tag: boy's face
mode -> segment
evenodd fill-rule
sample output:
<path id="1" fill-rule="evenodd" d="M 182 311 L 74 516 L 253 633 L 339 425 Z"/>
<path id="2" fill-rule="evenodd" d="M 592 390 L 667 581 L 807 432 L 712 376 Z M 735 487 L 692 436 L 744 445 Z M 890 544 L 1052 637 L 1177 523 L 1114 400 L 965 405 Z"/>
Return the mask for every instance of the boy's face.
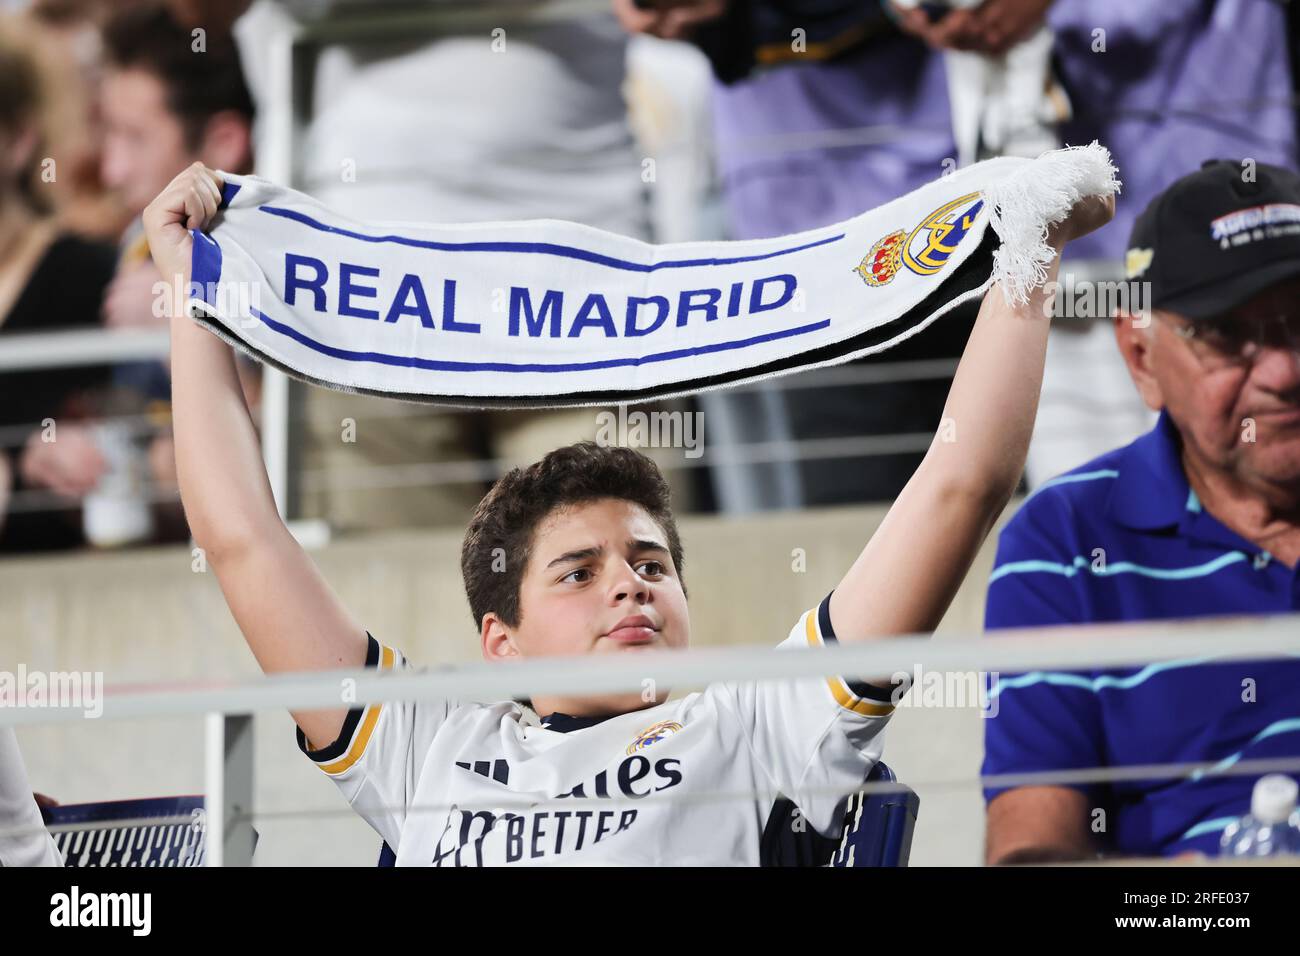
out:
<path id="1" fill-rule="evenodd" d="M 498 660 L 543 656 L 631 653 L 652 649 L 685 648 L 689 643 L 689 618 L 685 595 L 668 549 L 667 535 L 641 506 L 617 498 L 601 500 L 552 512 L 538 526 L 520 588 L 520 626 L 511 629 L 490 613 L 484 616 L 482 639 L 485 659 Z M 582 716 L 629 712 L 666 700 L 667 688 L 648 694 L 638 691 L 595 698 L 533 697 L 533 704 L 540 714 L 559 712 Z"/>

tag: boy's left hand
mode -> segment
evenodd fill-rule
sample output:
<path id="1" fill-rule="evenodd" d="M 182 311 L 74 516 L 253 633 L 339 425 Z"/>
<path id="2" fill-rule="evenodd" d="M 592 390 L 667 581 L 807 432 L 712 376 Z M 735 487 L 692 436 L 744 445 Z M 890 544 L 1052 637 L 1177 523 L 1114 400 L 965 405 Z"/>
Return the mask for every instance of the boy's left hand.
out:
<path id="1" fill-rule="evenodd" d="M 1115 196 L 1111 195 L 1104 197 L 1094 196 L 1086 197 L 1075 204 L 1065 219 L 1050 226 L 1048 230 L 1048 243 L 1059 251 L 1069 242 L 1079 238 L 1103 226 L 1113 218 L 1115 210 Z"/>

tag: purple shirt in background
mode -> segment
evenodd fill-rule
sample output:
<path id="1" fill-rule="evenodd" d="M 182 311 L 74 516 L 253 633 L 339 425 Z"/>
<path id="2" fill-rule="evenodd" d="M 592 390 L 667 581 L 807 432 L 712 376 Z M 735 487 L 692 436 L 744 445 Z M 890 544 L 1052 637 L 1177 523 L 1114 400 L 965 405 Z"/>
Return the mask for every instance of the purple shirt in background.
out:
<path id="1" fill-rule="evenodd" d="M 1123 185 L 1113 224 L 1070 245 L 1071 255 L 1081 258 L 1122 258 L 1134 220 L 1157 193 L 1210 158 L 1249 158 L 1294 169 L 1297 165 L 1296 122 L 1284 7 L 1273 0 L 1056 0 L 1049 14 L 1062 76 L 1073 100 L 1075 117 L 1062 132 L 1063 142 L 1075 145 L 1097 139 L 1112 151 Z M 1094 29 L 1105 29 L 1106 53 L 1092 53 Z"/>
<path id="2" fill-rule="evenodd" d="M 714 118 L 717 156 L 733 238 L 744 239 L 781 235 L 831 224 L 880 205 L 941 176 L 945 157 L 955 157 L 943 60 L 912 38 L 893 35 L 829 63 L 816 61 L 760 72 L 733 86 L 715 85 Z"/>
<path id="3" fill-rule="evenodd" d="M 1273 0 L 1056 0 L 1049 14 L 1062 75 L 1072 97 L 1076 117 L 1061 130 L 1063 142 L 1074 145 L 1098 139 L 1113 152 L 1124 186 L 1114 224 L 1071 245 L 1075 257 L 1121 259 L 1133 221 L 1157 192 L 1210 158 L 1245 158 L 1297 168 L 1296 126 L 1283 6 Z M 940 176 L 945 158 L 955 156 L 943 59 L 909 37 L 891 36 L 830 63 L 814 62 L 760 72 L 733 86 L 716 85 L 714 100 L 716 148 L 734 238 L 777 236 L 830 224 L 887 202 Z M 1105 30 L 1105 52 L 1093 52 L 1094 30 Z"/>

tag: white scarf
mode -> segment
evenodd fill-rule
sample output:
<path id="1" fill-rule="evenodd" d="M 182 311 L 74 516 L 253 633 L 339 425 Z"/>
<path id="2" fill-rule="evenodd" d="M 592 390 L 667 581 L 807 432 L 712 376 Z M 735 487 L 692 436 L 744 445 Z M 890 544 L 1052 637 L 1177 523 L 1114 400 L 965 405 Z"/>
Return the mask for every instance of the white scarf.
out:
<path id="1" fill-rule="evenodd" d="M 1035 160 L 1001 158 L 969 166 L 844 223 L 789 236 L 762 240 L 654 245 L 573 223 L 551 220 L 457 225 L 359 222 L 332 212 L 305 195 L 258 178 L 225 174 L 224 202 L 207 235 L 195 231 L 190 300 L 191 316 L 227 341 L 295 377 L 333 388 L 432 403 L 476 407 L 554 406 L 625 403 L 691 393 L 840 363 L 889 348 L 999 281 L 1015 302 L 1044 280 L 1052 255 L 1045 232 L 1083 196 L 1112 194 L 1120 188 L 1107 150 L 1095 144 L 1047 153 Z"/>

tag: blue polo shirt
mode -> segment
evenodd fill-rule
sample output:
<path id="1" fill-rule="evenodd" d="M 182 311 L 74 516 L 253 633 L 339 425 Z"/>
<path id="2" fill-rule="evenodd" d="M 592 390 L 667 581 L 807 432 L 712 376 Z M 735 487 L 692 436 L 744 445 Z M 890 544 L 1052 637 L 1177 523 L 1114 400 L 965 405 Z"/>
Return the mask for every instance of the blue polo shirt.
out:
<path id="1" fill-rule="evenodd" d="M 1029 497 L 1001 534 L 987 595 L 986 629 L 1243 614 L 1287 613 L 1300 609 L 1300 574 L 1214 519 L 1191 492 L 1179 458 L 1179 435 L 1163 413 L 1152 432 L 1045 484 Z M 993 685 L 997 713 L 985 721 L 985 775 L 1097 767 L 1213 761 L 1226 766 L 1242 760 L 1300 757 L 1300 659 L 1288 659 L 1207 664 L 1184 660 L 1120 670 L 1002 675 Z M 1098 834 L 1106 851 L 1124 855 L 1174 855 L 1191 849 L 1215 855 L 1223 827 L 1247 811 L 1256 776 L 1194 776 L 1077 787 L 1089 795 L 1090 807 L 1105 809 L 1105 832 Z M 1007 788 L 985 788 L 986 801 Z"/>

